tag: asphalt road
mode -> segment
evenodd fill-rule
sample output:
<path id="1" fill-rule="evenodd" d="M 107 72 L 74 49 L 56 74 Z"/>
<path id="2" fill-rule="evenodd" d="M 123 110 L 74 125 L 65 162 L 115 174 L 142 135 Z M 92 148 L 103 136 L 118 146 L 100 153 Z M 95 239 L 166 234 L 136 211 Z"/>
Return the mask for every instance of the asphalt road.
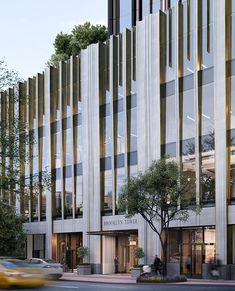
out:
<path id="1" fill-rule="evenodd" d="M 150 285 L 118 284 L 111 284 L 82 282 L 59 281 L 53 282 L 48 286 L 38 289 L 33 290 L 44 291 L 77 291 L 75 290 L 82 291 L 111 291 L 119 291 L 123 290 L 132 291 L 144 291 L 142 290 L 151 291 L 189 291 L 187 290 L 194 291 L 228 291 L 235 290 L 235 286 L 214 286 L 216 285 L 210 286 L 208 285 L 206 286 L 173 285 L 169 285 L 161 284 L 163 285 L 158 284 Z M 24 288 L 20 290 L 25 290 Z M 16 291 L 15 289 L 11 291 Z"/>

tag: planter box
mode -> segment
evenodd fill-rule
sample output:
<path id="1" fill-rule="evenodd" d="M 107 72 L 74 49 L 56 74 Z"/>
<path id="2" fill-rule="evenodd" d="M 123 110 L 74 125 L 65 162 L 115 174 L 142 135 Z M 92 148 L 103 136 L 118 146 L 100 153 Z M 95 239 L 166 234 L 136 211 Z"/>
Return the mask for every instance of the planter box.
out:
<path id="1" fill-rule="evenodd" d="M 143 271 L 142 272 L 142 268 L 132 268 L 131 271 L 131 277 L 133 278 L 137 278 L 141 275 Z"/>
<path id="2" fill-rule="evenodd" d="M 77 268 L 77 274 L 80 275 L 90 275 L 91 273 L 91 265 L 78 265 Z"/>

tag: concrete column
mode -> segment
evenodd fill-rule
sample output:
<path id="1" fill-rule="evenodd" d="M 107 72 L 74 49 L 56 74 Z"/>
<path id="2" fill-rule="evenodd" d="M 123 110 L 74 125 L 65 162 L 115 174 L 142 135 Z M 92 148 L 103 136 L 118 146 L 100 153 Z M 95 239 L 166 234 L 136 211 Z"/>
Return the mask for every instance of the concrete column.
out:
<path id="1" fill-rule="evenodd" d="M 148 16 L 142 21 L 137 23 L 136 30 L 136 49 L 137 53 L 136 64 L 137 90 L 137 132 L 138 166 L 138 170 L 143 171 L 147 169 L 151 165 L 152 161 L 160 158 L 161 154 L 160 115 L 160 81 L 161 77 L 160 62 L 160 37 L 162 12 L 158 12 L 157 14 L 152 14 Z M 146 222 L 144 222 L 140 229 L 141 244 L 144 249 L 148 260 L 152 255 L 154 253 L 161 254 L 161 248 L 159 238 L 152 244 L 155 235 L 149 228 Z M 149 248 L 148 244 L 151 244 L 150 250 L 148 254 Z"/>
<path id="2" fill-rule="evenodd" d="M 225 8 L 226 0 L 215 0 L 214 3 L 214 72 L 214 102 L 215 124 L 215 149 L 216 171 L 216 248 L 217 256 L 222 260 L 223 264 L 227 264 L 227 191 L 228 187 L 227 172 L 228 162 L 226 148 L 226 132 L 227 128 L 226 105 L 226 50 L 225 43 L 226 45 L 225 22 Z"/>
<path id="3" fill-rule="evenodd" d="M 101 236 L 91 236 L 87 235 L 87 232 L 92 231 L 97 231 L 101 230 L 100 191 L 100 159 L 99 134 L 100 130 L 99 125 L 99 53 L 100 45 L 96 44 L 91 46 L 82 52 L 81 57 L 81 93 L 83 105 L 82 123 L 83 125 L 83 173 L 84 213 L 84 223 L 85 221 L 83 236 L 83 244 L 89 248 L 89 255 L 88 259 L 92 264 L 94 273 L 101 273 Z"/>
<path id="4" fill-rule="evenodd" d="M 27 258 L 32 258 L 33 254 L 33 235 L 27 235 Z"/>

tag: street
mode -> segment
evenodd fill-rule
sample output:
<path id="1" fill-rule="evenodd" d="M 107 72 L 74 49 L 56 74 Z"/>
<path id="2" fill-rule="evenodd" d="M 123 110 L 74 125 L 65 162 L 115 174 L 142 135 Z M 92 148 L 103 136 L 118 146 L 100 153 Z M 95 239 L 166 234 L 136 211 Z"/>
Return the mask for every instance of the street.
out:
<path id="1" fill-rule="evenodd" d="M 51 291 L 55 291 L 64 290 L 69 291 L 80 290 L 89 291 L 93 290 L 100 291 L 117 291 L 121 290 L 136 291 L 140 291 L 144 290 L 151 291 L 155 290 L 162 291 L 172 291 L 170 290 L 179 291 L 186 291 L 190 289 L 190 291 L 228 291 L 235 290 L 235 286 L 227 286 L 223 285 L 219 286 L 211 285 L 200 286 L 200 285 L 195 286 L 191 285 L 178 285 L 174 284 L 170 285 L 161 284 L 147 285 L 123 284 L 115 284 L 97 283 L 85 282 L 63 281 L 59 281 L 50 283 L 50 285 L 43 288 L 33 290 Z M 15 291 L 17 290 L 12 290 Z"/>

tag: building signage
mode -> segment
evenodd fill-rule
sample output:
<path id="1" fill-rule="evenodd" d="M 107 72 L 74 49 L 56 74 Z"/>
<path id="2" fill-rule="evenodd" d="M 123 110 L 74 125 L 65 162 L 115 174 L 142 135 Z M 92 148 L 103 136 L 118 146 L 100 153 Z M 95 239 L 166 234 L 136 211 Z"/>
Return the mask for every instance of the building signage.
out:
<path id="1" fill-rule="evenodd" d="M 106 218 L 108 219 L 104 218 L 103 219 L 103 229 L 128 229 L 137 228 L 138 224 L 138 219 L 136 218 L 124 218 L 120 217 L 115 219 Z"/>

